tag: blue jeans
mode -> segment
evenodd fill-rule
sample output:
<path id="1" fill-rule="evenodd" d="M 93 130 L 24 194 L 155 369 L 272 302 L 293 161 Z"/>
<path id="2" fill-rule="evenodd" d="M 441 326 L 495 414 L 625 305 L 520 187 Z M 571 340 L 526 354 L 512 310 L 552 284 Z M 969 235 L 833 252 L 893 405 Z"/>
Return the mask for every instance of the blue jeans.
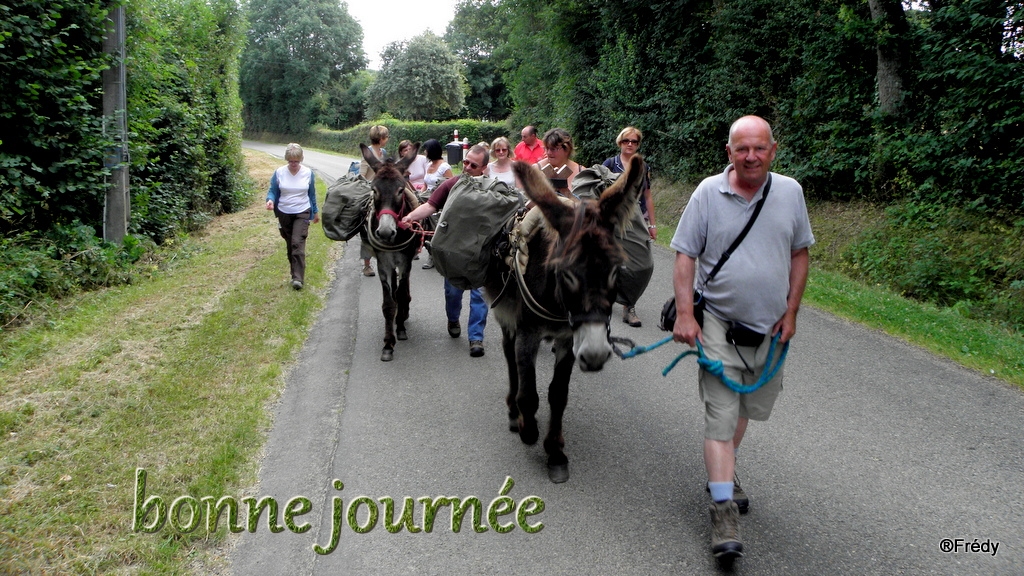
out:
<path id="1" fill-rule="evenodd" d="M 470 306 L 468 326 L 468 341 L 482 341 L 487 319 L 488 307 L 481 294 L 480 289 L 470 289 Z M 444 282 L 446 312 L 449 322 L 459 322 L 462 307 L 464 291 L 453 287 L 446 278 Z"/>

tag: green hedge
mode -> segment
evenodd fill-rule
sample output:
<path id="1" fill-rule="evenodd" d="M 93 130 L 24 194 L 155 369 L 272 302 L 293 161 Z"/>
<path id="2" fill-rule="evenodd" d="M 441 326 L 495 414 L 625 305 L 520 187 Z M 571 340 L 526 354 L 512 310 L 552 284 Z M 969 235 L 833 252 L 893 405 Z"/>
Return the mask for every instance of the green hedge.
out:
<path id="1" fill-rule="evenodd" d="M 514 142 L 518 141 L 518 137 L 512 139 L 513 131 L 504 123 L 470 120 L 457 120 L 434 122 L 408 121 L 400 121 L 392 119 L 382 119 L 372 122 L 367 122 L 345 130 L 315 129 L 303 137 L 303 145 L 320 148 L 358 157 L 360 143 L 369 144 L 368 132 L 371 126 L 378 124 L 386 126 L 390 132 L 388 147 L 390 152 L 397 152 L 398 143 L 404 140 L 424 142 L 429 139 L 437 139 L 443 144 L 451 141 L 454 131 L 458 130 L 460 140 L 465 137 L 472 144 L 482 141 L 490 142 L 501 135 L 507 137 Z"/>

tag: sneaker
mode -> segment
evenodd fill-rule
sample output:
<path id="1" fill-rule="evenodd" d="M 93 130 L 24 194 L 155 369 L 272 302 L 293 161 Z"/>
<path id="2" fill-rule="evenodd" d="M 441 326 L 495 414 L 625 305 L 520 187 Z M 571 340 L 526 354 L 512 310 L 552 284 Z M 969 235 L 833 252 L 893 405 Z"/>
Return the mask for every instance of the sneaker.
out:
<path id="1" fill-rule="evenodd" d="M 477 340 L 470 342 L 470 357 L 481 357 L 485 354 L 483 343 L 484 342 Z"/>
<path id="2" fill-rule="evenodd" d="M 453 338 L 458 338 L 461 334 L 461 330 L 460 325 L 458 321 L 449 321 L 447 328 L 449 335 Z"/>
<path id="3" fill-rule="evenodd" d="M 625 307 L 624 305 L 623 322 L 632 327 L 641 327 L 642 323 L 636 314 L 634 306 Z"/>
<path id="4" fill-rule="evenodd" d="M 373 269 L 370 264 L 365 264 L 363 269 L 362 272 L 363 275 L 368 277 L 372 277 L 376 275 Z"/>
<path id="5" fill-rule="evenodd" d="M 737 505 L 740 514 L 746 514 L 749 510 L 749 499 L 745 492 L 742 488 L 737 476 L 734 471 L 733 484 L 734 482 L 733 495 L 733 500 Z M 706 491 L 710 494 L 710 488 L 706 483 Z"/>
<path id="6" fill-rule="evenodd" d="M 715 558 L 726 560 L 741 557 L 743 548 L 740 538 L 739 529 L 739 510 L 734 500 L 719 502 L 713 502 L 709 509 L 712 522 L 712 553 Z"/>
<path id="7" fill-rule="evenodd" d="M 297 280 L 291 280 L 291 285 L 294 290 L 300 290 L 303 288 L 303 284 L 301 281 Z"/>
<path id="8" fill-rule="evenodd" d="M 422 265 L 422 269 L 432 269 L 434 268 L 434 264 L 432 258 L 432 256 L 428 254 L 428 256 L 426 262 Z"/>

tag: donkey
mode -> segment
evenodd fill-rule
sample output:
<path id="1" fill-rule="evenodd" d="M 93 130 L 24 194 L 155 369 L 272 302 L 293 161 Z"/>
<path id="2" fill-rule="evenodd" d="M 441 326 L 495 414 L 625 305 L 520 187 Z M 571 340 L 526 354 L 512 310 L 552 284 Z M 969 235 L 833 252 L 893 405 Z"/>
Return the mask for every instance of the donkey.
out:
<path id="1" fill-rule="evenodd" d="M 401 218 L 419 205 L 417 198 L 408 185 L 403 173 L 415 158 L 421 143 L 415 142 L 404 157 L 396 161 L 390 157 L 381 162 L 365 144 L 359 144 L 364 159 L 375 172 L 371 185 L 372 189 L 372 209 L 368 211 L 366 224 L 361 234 L 362 242 L 368 242 L 375 252 L 383 295 L 382 311 L 385 323 L 384 345 L 381 356 L 381 361 L 392 361 L 396 340 L 408 340 L 405 323 L 409 316 L 409 306 L 411 301 L 410 276 L 412 261 L 420 247 L 422 236 L 400 222 Z"/>
<path id="2" fill-rule="evenodd" d="M 513 167 L 535 209 L 542 211 L 546 230 L 532 235 L 527 242 L 529 261 L 524 270 L 516 264 L 516 254 L 512 255 L 512 270 L 497 256 L 492 260 L 485 283 L 485 291 L 502 331 L 502 346 L 508 369 L 509 391 L 506 398 L 510 430 L 518 432 L 522 441 L 529 445 L 536 444 L 539 434 L 536 416 L 539 402 L 535 365 L 542 340 L 552 339 L 556 364 L 548 395 L 551 413 L 549 429 L 543 445 L 548 457 L 549 478 L 557 484 L 569 480 L 568 459 L 563 451 L 562 419 L 567 400 L 569 380 L 575 363 L 584 371 L 600 371 L 613 352 L 609 339 L 612 306 L 616 299 L 617 274 L 626 257 L 614 238 L 636 208 L 644 169 L 642 158 L 635 155 L 625 173 L 596 200 L 586 200 L 574 203 L 564 201 L 538 169 L 517 161 Z"/>

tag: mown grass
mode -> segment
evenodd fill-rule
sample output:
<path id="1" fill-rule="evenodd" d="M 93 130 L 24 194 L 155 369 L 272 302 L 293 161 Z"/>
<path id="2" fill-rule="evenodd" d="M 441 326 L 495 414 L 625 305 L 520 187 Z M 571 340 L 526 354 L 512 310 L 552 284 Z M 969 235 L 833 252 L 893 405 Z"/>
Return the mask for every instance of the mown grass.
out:
<path id="1" fill-rule="evenodd" d="M 58 314 L 3 335 L 0 390 L 0 573 L 78 574 L 119 572 L 178 573 L 216 547 L 221 535 L 208 536 L 203 529 L 185 536 L 164 531 L 149 535 L 132 531 L 135 468 L 148 471 L 147 492 L 165 497 L 241 495 L 255 480 L 256 460 L 270 424 L 268 405 L 281 391 L 284 367 L 295 355 L 322 304 L 329 278 L 327 266 L 338 248 L 314 228 L 309 236 L 306 290 L 295 292 L 288 284 L 288 267 L 274 217 L 262 207 L 262 187 L 249 210 L 218 218 L 203 235 L 176 249 L 175 263 L 146 282 L 81 295 L 66 301 Z M 246 156 L 255 179 L 263 187 L 280 161 L 255 152 Z"/>

